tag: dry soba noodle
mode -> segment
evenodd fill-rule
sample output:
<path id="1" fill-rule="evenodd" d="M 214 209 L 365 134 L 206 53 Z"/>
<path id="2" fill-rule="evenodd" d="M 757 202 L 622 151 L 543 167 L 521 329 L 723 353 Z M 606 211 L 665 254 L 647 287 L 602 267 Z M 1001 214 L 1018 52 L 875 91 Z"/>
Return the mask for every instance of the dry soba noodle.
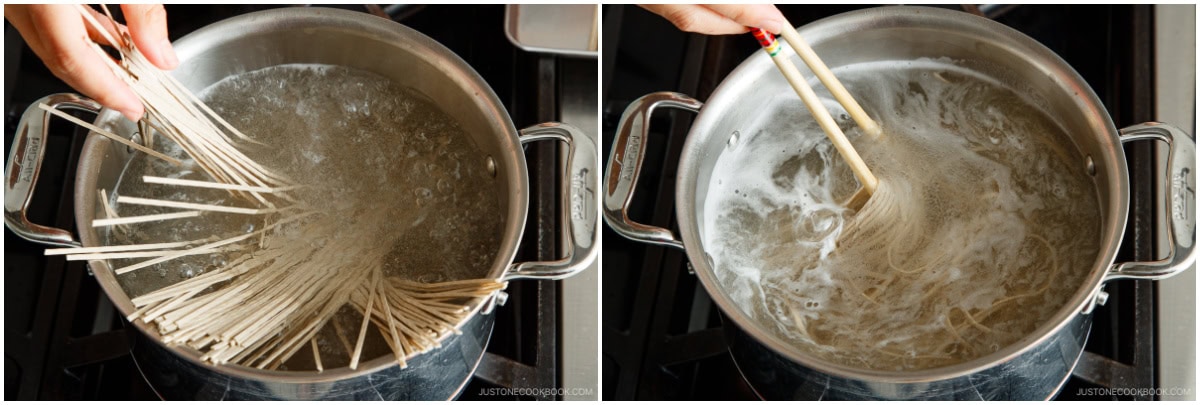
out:
<path id="1" fill-rule="evenodd" d="M 360 360 L 390 355 L 403 367 L 408 357 L 434 349 L 487 298 L 506 284 L 486 277 L 498 246 L 502 221 L 495 184 L 468 135 L 428 100 L 379 76 L 344 68 L 285 65 L 239 75 L 214 85 L 211 110 L 172 77 L 149 64 L 122 32 L 107 30 L 83 7 L 80 14 L 122 54 L 119 62 L 109 61 L 111 69 L 134 90 L 148 110 L 141 135 L 157 134 L 156 151 L 71 117 L 63 117 L 148 154 L 132 159 L 112 199 L 101 190 L 100 205 L 106 216 L 88 225 L 100 228 L 108 246 L 48 250 L 46 254 L 67 254 L 69 260 L 107 260 L 137 310 L 128 316 L 155 328 L 166 345 L 191 347 L 212 364 L 234 363 L 257 368 L 323 371 L 326 366 L 357 368 Z M 234 128 L 252 128 L 250 137 Z M 108 60 L 100 46 L 92 47 Z"/>
<path id="2" fill-rule="evenodd" d="M 942 61 L 921 60 L 900 66 L 858 65 L 838 70 L 838 76 L 885 129 L 881 140 L 867 140 L 843 114 L 842 125 L 881 183 L 876 195 L 856 214 L 840 205 L 858 185 L 803 106 L 793 100 L 774 103 L 776 111 L 765 111 L 747 137 L 729 148 L 718 160 L 705 207 L 705 244 L 715 261 L 716 274 L 738 306 L 768 330 L 808 352 L 837 363 L 879 370 L 909 370 L 951 365 L 993 353 L 1033 331 L 1062 306 L 1092 266 L 1099 239 L 1099 213 L 1095 188 L 1084 170 L 1083 160 L 1059 126 L 1008 88 Z M 835 112 L 839 107 L 831 100 L 826 103 Z"/>

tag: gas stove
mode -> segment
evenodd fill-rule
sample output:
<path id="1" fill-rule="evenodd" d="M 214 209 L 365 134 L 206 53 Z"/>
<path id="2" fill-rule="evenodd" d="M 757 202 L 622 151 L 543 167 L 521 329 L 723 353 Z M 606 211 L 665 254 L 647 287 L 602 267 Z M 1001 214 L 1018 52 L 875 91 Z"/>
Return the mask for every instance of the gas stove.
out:
<path id="1" fill-rule="evenodd" d="M 77 399 L 122 400 L 159 398 L 140 374 L 129 353 L 129 333 L 138 333 L 122 320 L 83 263 L 42 256 L 43 246 L 25 241 L 5 229 L 5 399 L 50 400 Z M 581 97 L 562 88 L 563 81 L 596 80 L 595 60 L 562 58 L 518 50 L 504 37 L 504 6 L 447 7 L 402 5 L 382 6 L 343 5 L 338 7 L 373 14 L 401 22 L 445 45 L 471 65 L 497 93 L 518 128 L 561 119 L 563 99 Z M 459 392 L 459 399 L 554 399 L 562 396 L 563 381 L 564 331 L 562 325 L 563 300 L 560 281 L 516 281 L 509 284 L 507 303 L 496 310 L 496 325 L 485 354 L 472 380 Z M 74 229 L 72 194 L 74 170 L 86 133 L 69 124 L 54 125 L 48 138 L 43 171 L 28 215 L 32 222 L 67 229 Z M 559 147 L 543 141 L 527 148 L 531 187 L 530 216 L 517 257 L 518 261 L 557 259 L 560 240 L 557 226 Z M 48 94 L 72 91 L 45 68 L 8 23 L 5 27 L 5 148 L 10 147 L 17 120 L 30 102 Z M 279 6 L 230 5 L 167 5 L 171 40 L 228 17 Z M 591 91 L 591 110 L 595 109 L 594 85 Z"/>
<path id="2" fill-rule="evenodd" d="M 606 228 L 604 236 L 603 398 L 622 400 L 757 399 L 755 391 L 741 376 L 729 353 L 718 308 L 688 268 L 687 257 L 678 250 L 632 242 Z M 1107 305 L 1097 308 L 1085 352 L 1071 377 L 1057 394 L 1056 399 L 1120 400 L 1125 399 L 1194 398 L 1195 354 L 1195 269 L 1172 281 L 1114 281 L 1105 288 L 1110 295 Z M 1119 128 L 1156 119 L 1155 6 L 964 6 L 950 7 L 992 18 L 1037 40 L 1068 61 L 1093 88 Z M 761 49 L 750 35 L 708 36 L 682 33 L 661 18 L 634 6 L 610 6 L 604 11 L 603 148 L 608 153 L 621 113 L 632 100 L 650 92 L 671 90 L 705 100 L 740 62 Z M 649 164 L 643 166 L 638 192 L 629 210 L 629 217 L 649 225 L 666 227 L 678 234 L 674 210 L 675 170 L 693 114 L 675 112 L 654 117 L 644 147 Z M 1152 218 L 1162 174 L 1154 145 L 1126 145 L 1132 186 L 1130 217 Z M 1117 261 L 1145 260 L 1157 257 L 1159 227 L 1155 221 L 1131 221 Z M 823 6 L 779 6 L 790 22 L 799 25 L 865 6 L 849 5 Z M 1175 97 L 1186 104 L 1175 124 L 1194 134 L 1194 92 Z M 1185 89 L 1195 84 L 1195 66 L 1184 56 L 1181 68 L 1173 70 Z M 1187 27 L 1174 27 L 1183 38 L 1194 38 L 1194 16 Z M 1164 328 L 1159 324 L 1169 316 L 1184 326 Z M 1166 302 L 1159 298 L 1165 285 L 1172 286 Z M 1168 340 L 1178 352 L 1160 351 Z M 1166 314 L 1159 308 L 1168 307 L 1182 313 Z M 1194 7 L 1174 12 L 1195 14 Z"/>

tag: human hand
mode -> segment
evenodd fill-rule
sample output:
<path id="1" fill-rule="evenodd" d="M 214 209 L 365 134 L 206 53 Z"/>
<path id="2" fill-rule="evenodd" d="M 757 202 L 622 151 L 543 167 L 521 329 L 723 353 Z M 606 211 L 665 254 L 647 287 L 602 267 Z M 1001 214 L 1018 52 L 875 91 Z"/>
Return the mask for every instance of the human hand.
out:
<path id="1" fill-rule="evenodd" d="M 116 110 L 132 120 L 138 120 L 144 112 L 144 107 L 131 89 L 114 74 L 88 43 L 89 39 L 103 45 L 108 45 L 103 36 L 88 24 L 73 5 L 53 4 L 4 4 L 5 18 L 17 29 L 30 47 L 55 75 L 72 87 L 103 105 Z M 174 69 L 179 63 L 167 36 L 166 13 L 162 5 L 122 5 L 121 8 L 128 24 L 128 31 L 134 43 L 150 62 L 162 69 Z M 102 14 L 87 8 L 102 24 L 115 24 Z"/>
<path id="2" fill-rule="evenodd" d="M 778 35 L 786 24 L 786 20 L 774 5 L 724 5 L 718 4 L 700 5 L 678 4 L 661 4 L 659 5 L 639 5 L 643 8 L 661 16 L 672 22 L 679 30 L 707 34 L 738 34 L 748 32 L 748 27 L 755 27 L 762 28 Z"/>

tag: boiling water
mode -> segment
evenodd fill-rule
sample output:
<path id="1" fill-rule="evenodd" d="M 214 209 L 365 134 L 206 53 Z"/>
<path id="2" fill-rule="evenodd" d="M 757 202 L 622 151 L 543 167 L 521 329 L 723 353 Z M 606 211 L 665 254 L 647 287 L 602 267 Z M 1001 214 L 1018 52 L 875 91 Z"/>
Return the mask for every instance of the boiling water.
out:
<path id="1" fill-rule="evenodd" d="M 943 62 L 924 60 L 902 66 L 864 64 L 839 69 L 838 76 L 884 130 L 882 139 L 869 139 L 841 112 L 840 124 L 881 183 L 881 189 L 858 214 L 842 205 L 858 187 L 854 177 L 798 99 L 775 103 L 738 143 L 732 143 L 717 161 L 706 200 L 704 244 L 715 262 L 716 274 L 737 305 L 766 329 L 796 346 L 825 359 L 847 365 L 882 370 L 923 369 L 959 363 L 993 353 L 1032 332 L 1065 304 L 1092 267 L 1098 251 L 1100 220 L 1096 192 L 1081 155 L 1056 123 L 1006 86 Z M 825 105 L 835 111 L 843 111 L 828 97 Z"/>
<path id="2" fill-rule="evenodd" d="M 371 212 L 362 218 L 346 215 L 340 236 L 393 246 L 384 263 L 384 274 L 431 282 L 487 277 L 500 243 L 503 221 L 496 179 L 487 171 L 485 156 L 455 121 L 422 95 L 371 73 L 347 68 L 319 65 L 283 65 L 232 76 L 207 88 L 198 95 L 224 119 L 265 146 L 246 145 L 246 156 L 308 187 L 296 195 L 319 212 Z M 136 224 L 109 232 L 110 244 L 124 244 L 198 240 L 216 235 L 228 237 L 261 229 L 263 220 L 242 215 L 208 213 L 196 218 L 167 222 Z M 197 166 L 182 170 L 163 162 L 139 157 L 129 164 L 116 194 L 183 201 L 240 206 L 249 205 L 225 192 L 141 183 L 142 174 L 212 181 Z M 223 265 L 235 258 L 220 254 L 175 260 L 118 276 L 118 280 L 132 298 Z M 344 365 L 349 357 L 328 327 L 320 334 L 319 346 L 330 354 L 324 360 L 326 368 Z M 362 317 L 345 307 L 334 321 L 343 323 L 347 331 L 356 331 Z M 376 333 L 369 333 L 364 359 L 388 351 Z M 163 208 L 118 205 L 121 217 L 164 212 Z M 178 147 L 160 138 L 156 147 L 175 157 L 186 158 Z M 325 244 L 324 240 L 306 240 L 307 235 L 288 235 L 298 243 Z M 312 361 L 303 349 L 291 363 Z M 144 259 L 113 261 L 118 267 Z"/>

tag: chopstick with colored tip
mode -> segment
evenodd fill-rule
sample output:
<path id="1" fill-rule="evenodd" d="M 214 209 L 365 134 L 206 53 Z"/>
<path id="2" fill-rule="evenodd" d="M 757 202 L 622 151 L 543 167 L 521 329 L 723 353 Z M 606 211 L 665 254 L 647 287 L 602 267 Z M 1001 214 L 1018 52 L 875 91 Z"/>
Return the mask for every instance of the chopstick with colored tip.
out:
<path id="1" fill-rule="evenodd" d="M 874 194 L 879 180 L 871 172 L 811 87 L 788 57 L 782 54 L 779 41 L 770 33 L 760 28 L 751 28 L 751 32 L 771 58 L 789 83 L 800 97 L 840 154 L 848 164 L 868 195 Z M 863 197 L 858 194 L 851 200 L 859 200 Z M 820 66 L 828 72 L 828 67 Z"/>
<path id="2" fill-rule="evenodd" d="M 869 116 L 850 94 L 832 72 L 801 36 L 791 24 L 784 24 L 784 28 L 781 34 L 791 47 L 825 86 L 864 132 L 872 136 L 880 135 L 881 130 L 877 123 Z"/>

